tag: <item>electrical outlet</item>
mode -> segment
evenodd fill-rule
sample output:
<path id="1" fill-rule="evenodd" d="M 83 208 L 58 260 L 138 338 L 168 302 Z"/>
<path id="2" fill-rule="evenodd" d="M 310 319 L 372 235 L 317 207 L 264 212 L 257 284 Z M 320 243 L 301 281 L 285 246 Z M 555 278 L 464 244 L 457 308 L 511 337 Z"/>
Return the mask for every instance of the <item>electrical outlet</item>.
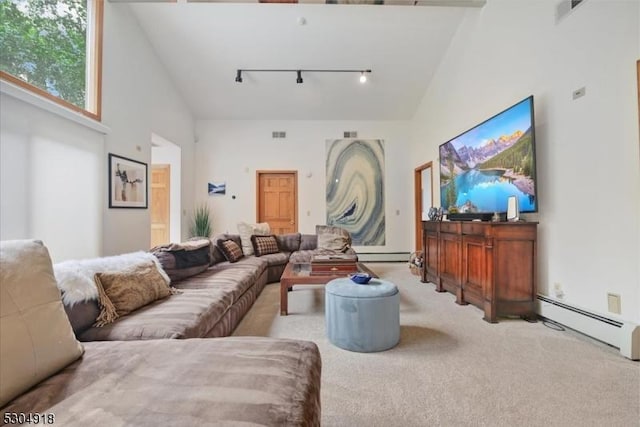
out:
<path id="1" fill-rule="evenodd" d="M 608 311 L 611 313 L 617 314 L 621 314 L 621 300 L 620 295 L 611 293 L 607 293 L 608 305 Z"/>
<path id="2" fill-rule="evenodd" d="M 585 95 L 586 93 L 586 87 L 582 87 L 572 92 L 572 99 L 575 100 Z"/>
<path id="3" fill-rule="evenodd" d="M 565 294 L 564 293 L 561 283 L 557 282 L 555 282 L 554 285 L 554 293 L 555 297 L 559 299 L 563 299 Z"/>

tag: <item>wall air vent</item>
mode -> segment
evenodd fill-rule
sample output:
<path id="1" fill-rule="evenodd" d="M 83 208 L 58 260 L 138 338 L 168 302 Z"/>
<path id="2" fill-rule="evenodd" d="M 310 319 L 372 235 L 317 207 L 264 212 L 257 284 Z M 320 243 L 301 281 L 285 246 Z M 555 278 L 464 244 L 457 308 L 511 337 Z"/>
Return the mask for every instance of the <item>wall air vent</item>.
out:
<path id="1" fill-rule="evenodd" d="M 284 131 L 273 131 L 272 134 L 272 138 L 286 138 L 286 132 Z"/>
<path id="2" fill-rule="evenodd" d="M 567 16 L 571 12 L 581 4 L 585 2 L 585 0 L 563 0 L 558 3 L 556 11 L 556 23 L 558 23 Z"/>
<path id="3" fill-rule="evenodd" d="M 344 131 L 343 136 L 344 134 L 344 138 L 357 138 L 357 131 Z"/>

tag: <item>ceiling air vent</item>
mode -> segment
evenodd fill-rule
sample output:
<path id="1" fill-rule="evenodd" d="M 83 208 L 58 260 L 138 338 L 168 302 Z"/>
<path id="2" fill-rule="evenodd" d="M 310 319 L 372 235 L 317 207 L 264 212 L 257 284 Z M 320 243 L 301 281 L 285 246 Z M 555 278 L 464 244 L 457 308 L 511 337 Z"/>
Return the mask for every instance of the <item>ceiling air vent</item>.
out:
<path id="1" fill-rule="evenodd" d="M 273 131 L 272 134 L 272 138 L 286 138 L 286 132 L 284 131 Z"/>
<path id="2" fill-rule="evenodd" d="M 357 131 L 344 131 L 344 138 L 357 138 Z"/>
<path id="3" fill-rule="evenodd" d="M 557 5 L 556 16 L 556 23 L 558 23 L 577 7 L 586 0 L 563 0 Z"/>

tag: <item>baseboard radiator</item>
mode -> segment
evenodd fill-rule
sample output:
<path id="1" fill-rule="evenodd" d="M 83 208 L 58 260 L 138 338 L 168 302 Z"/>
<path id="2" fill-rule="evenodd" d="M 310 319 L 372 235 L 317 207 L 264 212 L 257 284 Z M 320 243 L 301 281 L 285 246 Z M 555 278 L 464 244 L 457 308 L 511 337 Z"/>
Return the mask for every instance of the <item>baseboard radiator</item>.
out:
<path id="1" fill-rule="evenodd" d="M 357 251 L 359 261 L 366 262 L 408 262 L 410 254 L 409 252 L 400 252 L 378 253 L 370 253 Z"/>
<path id="2" fill-rule="evenodd" d="M 640 360 L 640 325 L 628 322 L 612 319 L 556 300 L 543 295 L 538 295 L 538 314 L 543 317 L 615 347 L 619 349 L 623 356 L 633 360 Z"/>

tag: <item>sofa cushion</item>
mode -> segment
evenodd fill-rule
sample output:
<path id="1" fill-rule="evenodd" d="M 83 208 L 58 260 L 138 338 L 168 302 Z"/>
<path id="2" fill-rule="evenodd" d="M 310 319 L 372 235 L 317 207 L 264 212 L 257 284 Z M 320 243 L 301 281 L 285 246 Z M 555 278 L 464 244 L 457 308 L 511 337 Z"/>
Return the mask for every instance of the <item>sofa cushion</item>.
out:
<path id="1" fill-rule="evenodd" d="M 298 250 L 302 251 L 305 250 L 313 250 L 317 248 L 317 235 L 313 234 L 301 234 L 301 240 L 300 245 Z"/>
<path id="2" fill-rule="evenodd" d="M 251 235 L 251 241 L 255 256 L 259 257 L 265 255 L 277 253 L 279 252 L 278 242 L 277 241 L 275 235 L 262 236 L 260 235 Z"/>
<path id="3" fill-rule="evenodd" d="M 0 379 L 0 407 L 42 380 L 54 374 L 80 357 L 84 350 L 76 339 L 61 301 L 48 251 L 42 242 L 31 240 L 5 241 L 0 243 L 0 328 Z"/>
<path id="4" fill-rule="evenodd" d="M 64 309 L 68 317 L 75 334 L 78 336 L 95 323 L 100 313 L 100 308 L 97 300 L 93 299 L 87 301 L 83 301 L 76 303 L 72 306 L 64 305 Z"/>
<path id="5" fill-rule="evenodd" d="M 223 425 L 320 426 L 321 355 L 313 342 L 259 337 L 229 337 L 220 339 L 162 340 L 139 342 L 94 342 L 85 344 L 86 352 L 83 358 L 18 398 L 2 411 L 13 413 L 55 413 L 55 425 L 74 427 L 95 426 L 164 426 Z"/>
<path id="6" fill-rule="evenodd" d="M 94 325 L 100 327 L 112 322 L 116 319 L 127 314 L 156 300 L 168 297 L 172 293 L 168 285 L 153 264 L 151 263 L 125 271 L 96 273 L 95 278 L 98 289 L 101 311 Z"/>
<path id="7" fill-rule="evenodd" d="M 279 250 L 287 252 L 292 252 L 296 251 L 300 249 L 301 237 L 301 233 L 287 233 L 289 234 L 276 235 L 276 241 L 277 239 Z"/>
<path id="8" fill-rule="evenodd" d="M 268 266 L 267 257 L 272 256 L 270 255 L 263 257 L 253 257 L 255 256 L 244 257 L 234 264 L 227 261 L 217 264 L 206 271 L 185 281 L 175 284 L 176 289 L 213 289 L 222 290 L 230 295 L 232 304 L 237 302 L 247 290 L 255 285 Z"/>
<path id="9" fill-rule="evenodd" d="M 241 245 L 242 251 L 244 255 L 253 255 L 254 253 L 253 247 L 251 241 L 251 235 L 257 234 L 258 235 L 266 235 L 270 234 L 270 227 L 268 223 L 248 224 L 250 223 L 240 222 L 237 226 L 241 241 Z"/>
<path id="10" fill-rule="evenodd" d="M 284 265 L 289 262 L 290 254 L 289 252 L 278 252 L 276 253 L 270 254 L 262 256 L 261 258 L 266 260 L 269 267 L 276 265 Z"/>
<path id="11" fill-rule="evenodd" d="M 234 241 L 229 239 L 230 240 L 219 240 L 217 244 L 221 250 L 225 257 L 229 262 L 234 263 L 238 261 L 243 257 L 243 253 L 241 248 Z"/>
<path id="12" fill-rule="evenodd" d="M 205 337 L 210 330 L 215 326 L 233 303 L 233 297 L 231 292 L 225 289 L 207 288 L 209 289 L 189 289 L 165 299 L 155 301 L 102 327 L 92 327 L 88 329 L 79 336 L 80 341 L 119 341 L 161 339 L 176 339 Z"/>

